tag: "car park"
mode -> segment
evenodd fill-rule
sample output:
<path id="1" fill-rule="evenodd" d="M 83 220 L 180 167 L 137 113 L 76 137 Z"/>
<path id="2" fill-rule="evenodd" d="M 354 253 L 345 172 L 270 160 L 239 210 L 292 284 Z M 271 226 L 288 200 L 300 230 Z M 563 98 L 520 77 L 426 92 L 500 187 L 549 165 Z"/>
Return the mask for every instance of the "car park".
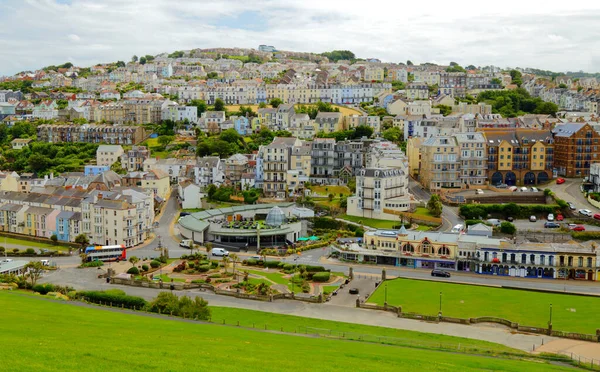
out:
<path id="1" fill-rule="evenodd" d="M 532 215 L 529 217 L 529 221 L 532 222 L 536 222 L 537 220 L 536 216 Z"/>
<path id="2" fill-rule="evenodd" d="M 590 210 L 586 209 L 581 209 L 577 212 L 581 215 L 589 217 L 592 217 L 592 212 Z"/>
<path id="3" fill-rule="evenodd" d="M 563 178 L 559 178 L 556 180 L 556 184 L 561 184 L 565 183 L 565 179 Z"/>
<path id="4" fill-rule="evenodd" d="M 521 187 L 520 190 L 522 192 L 527 192 L 528 190 L 528 188 L 526 187 Z"/>
<path id="5" fill-rule="evenodd" d="M 539 192 L 539 190 L 535 187 L 531 187 L 530 190 L 532 192 Z"/>
<path id="6" fill-rule="evenodd" d="M 447 278 L 451 277 L 451 274 L 445 270 L 435 269 L 431 271 L 431 276 L 442 277 L 447 277 Z"/>
<path id="7" fill-rule="evenodd" d="M 585 227 L 582 225 L 572 225 L 574 226 L 569 226 L 569 229 L 573 231 L 585 231 Z"/>
<path id="8" fill-rule="evenodd" d="M 544 227 L 547 228 L 560 228 L 560 224 L 559 224 L 555 222 L 548 221 L 544 223 Z"/>
<path id="9" fill-rule="evenodd" d="M 547 220 L 548 221 L 554 221 L 554 214 L 550 213 L 549 215 L 548 213 Z"/>
<path id="10" fill-rule="evenodd" d="M 564 220 L 564 216 L 562 214 L 558 214 L 555 219 L 557 220 L 555 221 L 562 221 Z"/>

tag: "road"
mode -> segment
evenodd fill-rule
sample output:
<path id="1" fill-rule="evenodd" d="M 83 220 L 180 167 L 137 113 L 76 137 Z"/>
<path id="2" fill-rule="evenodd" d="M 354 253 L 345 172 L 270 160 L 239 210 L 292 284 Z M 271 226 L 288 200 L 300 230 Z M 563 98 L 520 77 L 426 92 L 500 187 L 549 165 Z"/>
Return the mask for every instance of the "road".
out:
<path id="1" fill-rule="evenodd" d="M 450 231 L 452 227 L 458 224 L 462 224 L 465 222 L 458 215 L 458 210 L 457 208 L 444 205 L 442 212 L 442 226 L 439 231 Z M 425 203 L 429 201 L 431 194 L 426 190 L 416 181 L 409 177 L 409 192 L 414 195 L 416 199 Z"/>
<path id="2" fill-rule="evenodd" d="M 550 189 L 560 198 L 568 202 L 572 202 L 577 208 L 577 210 L 582 209 L 588 209 L 595 213 L 600 213 L 600 209 L 597 208 L 590 204 L 584 196 L 584 194 L 580 191 L 581 179 L 564 179 L 567 181 L 559 186 L 554 182 L 546 187 Z"/>

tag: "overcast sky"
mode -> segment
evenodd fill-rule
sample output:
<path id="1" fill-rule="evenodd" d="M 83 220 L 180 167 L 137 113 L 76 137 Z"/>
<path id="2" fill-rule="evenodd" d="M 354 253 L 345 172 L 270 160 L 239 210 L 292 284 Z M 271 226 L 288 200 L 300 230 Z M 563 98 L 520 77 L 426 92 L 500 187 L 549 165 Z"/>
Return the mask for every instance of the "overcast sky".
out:
<path id="1" fill-rule="evenodd" d="M 257 48 L 259 44 L 272 45 L 281 50 L 320 52 L 336 49 L 349 49 L 361 58 L 374 57 L 387 62 L 433 62 L 443 64 L 455 61 L 463 65 L 514 67 L 533 67 L 558 71 L 600 72 L 600 1 L 513 0 L 495 1 L 442 1 L 268 0 L 221 1 L 205 0 L 0 0 L 0 75 L 11 75 L 17 72 L 69 61 L 80 66 L 119 60 L 128 61 L 132 55 L 155 54 L 196 48 L 225 47 Z"/>

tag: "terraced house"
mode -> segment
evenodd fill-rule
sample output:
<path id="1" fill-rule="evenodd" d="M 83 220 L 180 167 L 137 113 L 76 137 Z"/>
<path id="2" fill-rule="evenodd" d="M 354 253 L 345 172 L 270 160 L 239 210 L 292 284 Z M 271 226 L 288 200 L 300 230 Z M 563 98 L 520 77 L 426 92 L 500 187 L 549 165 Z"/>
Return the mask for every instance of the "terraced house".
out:
<path id="1" fill-rule="evenodd" d="M 146 136 L 144 128 L 140 126 L 122 126 L 100 125 L 87 124 L 81 125 L 60 125 L 45 124 L 37 126 L 37 140 L 41 142 L 58 143 L 68 142 L 97 143 L 103 143 L 115 145 L 134 145 L 144 140 Z"/>

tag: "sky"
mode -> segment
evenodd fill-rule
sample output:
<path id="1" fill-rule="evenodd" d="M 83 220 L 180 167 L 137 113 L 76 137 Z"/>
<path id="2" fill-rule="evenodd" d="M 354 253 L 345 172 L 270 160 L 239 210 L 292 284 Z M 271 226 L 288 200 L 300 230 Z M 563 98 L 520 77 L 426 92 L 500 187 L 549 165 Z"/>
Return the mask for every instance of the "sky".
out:
<path id="1" fill-rule="evenodd" d="M 0 76 L 68 62 L 84 67 L 103 62 L 128 61 L 134 55 L 156 54 L 198 48 L 225 47 L 257 48 L 261 44 L 274 45 L 277 49 L 317 53 L 338 49 L 352 50 L 360 58 L 378 58 L 386 62 L 430 62 L 444 64 L 454 61 L 462 65 L 513 67 L 531 67 L 556 71 L 573 71 L 600 72 L 600 1 L 512 0 L 488 2 L 394 0 L 390 1 L 320 0 L 49 0 L 0 0 Z"/>

